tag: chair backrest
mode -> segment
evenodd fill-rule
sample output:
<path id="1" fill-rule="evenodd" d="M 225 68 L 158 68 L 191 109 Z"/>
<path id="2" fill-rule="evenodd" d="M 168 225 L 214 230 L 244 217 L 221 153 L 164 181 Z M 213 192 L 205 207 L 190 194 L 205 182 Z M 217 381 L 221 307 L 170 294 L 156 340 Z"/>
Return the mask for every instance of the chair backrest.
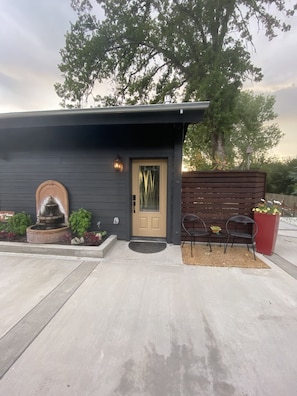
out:
<path id="1" fill-rule="evenodd" d="M 197 230 L 202 230 L 206 232 L 207 234 L 207 229 L 205 221 L 199 216 L 198 215 L 189 213 L 189 214 L 184 215 L 182 219 L 182 226 L 185 232 L 189 235 L 191 235 L 191 232 Z"/>
<path id="2" fill-rule="evenodd" d="M 229 218 L 226 223 L 226 230 L 228 234 L 231 230 L 231 228 L 239 228 L 243 229 L 250 226 L 250 230 L 251 236 L 253 239 L 255 237 L 258 231 L 258 227 L 257 224 L 251 217 L 243 215 L 237 215 Z"/>

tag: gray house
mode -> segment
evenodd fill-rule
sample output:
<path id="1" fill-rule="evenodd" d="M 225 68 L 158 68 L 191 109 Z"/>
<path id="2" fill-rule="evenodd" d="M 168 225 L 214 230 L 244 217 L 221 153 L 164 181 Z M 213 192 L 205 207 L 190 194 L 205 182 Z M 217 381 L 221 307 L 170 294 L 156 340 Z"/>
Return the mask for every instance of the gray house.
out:
<path id="1" fill-rule="evenodd" d="M 55 180 L 64 185 L 68 192 L 70 212 L 83 207 L 92 212 L 93 229 L 97 229 L 96 222 L 101 221 L 101 228 L 123 240 L 134 238 L 163 238 L 169 243 L 180 244 L 182 144 L 189 124 L 201 121 L 210 102 L 186 102 L 188 103 L 63 110 L 0 114 L 0 210 L 25 211 L 36 220 L 35 193 L 39 185 L 46 180 Z"/>

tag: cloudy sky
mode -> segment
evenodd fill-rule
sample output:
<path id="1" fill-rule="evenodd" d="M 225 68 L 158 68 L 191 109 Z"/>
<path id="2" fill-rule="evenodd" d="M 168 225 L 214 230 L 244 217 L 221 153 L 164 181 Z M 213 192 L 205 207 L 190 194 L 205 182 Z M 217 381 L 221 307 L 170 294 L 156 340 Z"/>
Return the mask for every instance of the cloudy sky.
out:
<path id="1" fill-rule="evenodd" d="M 60 109 L 60 100 L 54 89 L 54 83 L 62 80 L 57 66 L 61 61 L 59 51 L 64 47 L 65 39 L 64 35 L 70 26 L 70 21 L 75 21 L 75 15 L 70 6 L 70 0 L 0 0 L 0 46 L 1 50 L 0 75 L 0 113 L 52 109 Z M 268 42 L 261 31 L 255 38 L 256 51 L 252 56 L 254 64 L 262 68 L 264 78 L 261 83 L 254 84 L 246 83 L 245 87 L 254 90 L 258 93 L 263 93 L 277 96 L 275 110 L 278 115 L 277 121 L 281 129 L 285 133 L 285 137 L 273 152 L 276 156 L 295 158 L 297 154 L 297 141 L 296 137 L 297 127 L 297 53 L 296 49 L 297 37 L 297 16 L 291 20 L 292 28 L 289 33 L 280 33 L 277 38 Z"/>

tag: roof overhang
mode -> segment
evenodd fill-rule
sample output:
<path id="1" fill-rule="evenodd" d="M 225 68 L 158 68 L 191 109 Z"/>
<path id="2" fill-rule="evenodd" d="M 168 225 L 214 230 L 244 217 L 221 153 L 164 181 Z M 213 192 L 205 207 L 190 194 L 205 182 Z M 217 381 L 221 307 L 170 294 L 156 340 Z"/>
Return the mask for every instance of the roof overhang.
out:
<path id="1" fill-rule="evenodd" d="M 205 111 L 209 106 L 209 101 L 201 102 L 188 102 L 165 104 L 135 105 L 131 106 L 119 106 L 99 108 L 76 109 L 64 110 L 55 110 L 26 112 L 6 113 L 0 114 L 0 130 L 8 129 L 63 126 L 96 125 L 111 125 L 154 124 L 185 124 L 196 123 L 202 121 Z"/>

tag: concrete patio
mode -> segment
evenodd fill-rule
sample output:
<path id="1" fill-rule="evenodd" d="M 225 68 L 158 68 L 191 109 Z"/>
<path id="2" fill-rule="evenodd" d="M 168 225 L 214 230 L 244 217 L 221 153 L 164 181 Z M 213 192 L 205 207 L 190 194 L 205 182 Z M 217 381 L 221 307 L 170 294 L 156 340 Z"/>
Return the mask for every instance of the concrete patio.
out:
<path id="1" fill-rule="evenodd" d="M 188 266 L 182 265 L 180 246 L 169 245 L 163 252 L 152 254 L 142 254 L 131 251 L 127 242 L 117 241 L 104 258 L 88 258 L 0 252 L 0 376 L 0 395 L 18 396 L 47 395 L 83 395 L 176 396 L 180 395 L 223 396 L 295 396 L 297 392 L 297 289 L 294 274 L 274 263 L 279 261 L 292 271 L 296 268 L 297 226 L 281 223 L 275 254 L 269 258 L 260 256 L 272 269 L 249 269 Z"/>

